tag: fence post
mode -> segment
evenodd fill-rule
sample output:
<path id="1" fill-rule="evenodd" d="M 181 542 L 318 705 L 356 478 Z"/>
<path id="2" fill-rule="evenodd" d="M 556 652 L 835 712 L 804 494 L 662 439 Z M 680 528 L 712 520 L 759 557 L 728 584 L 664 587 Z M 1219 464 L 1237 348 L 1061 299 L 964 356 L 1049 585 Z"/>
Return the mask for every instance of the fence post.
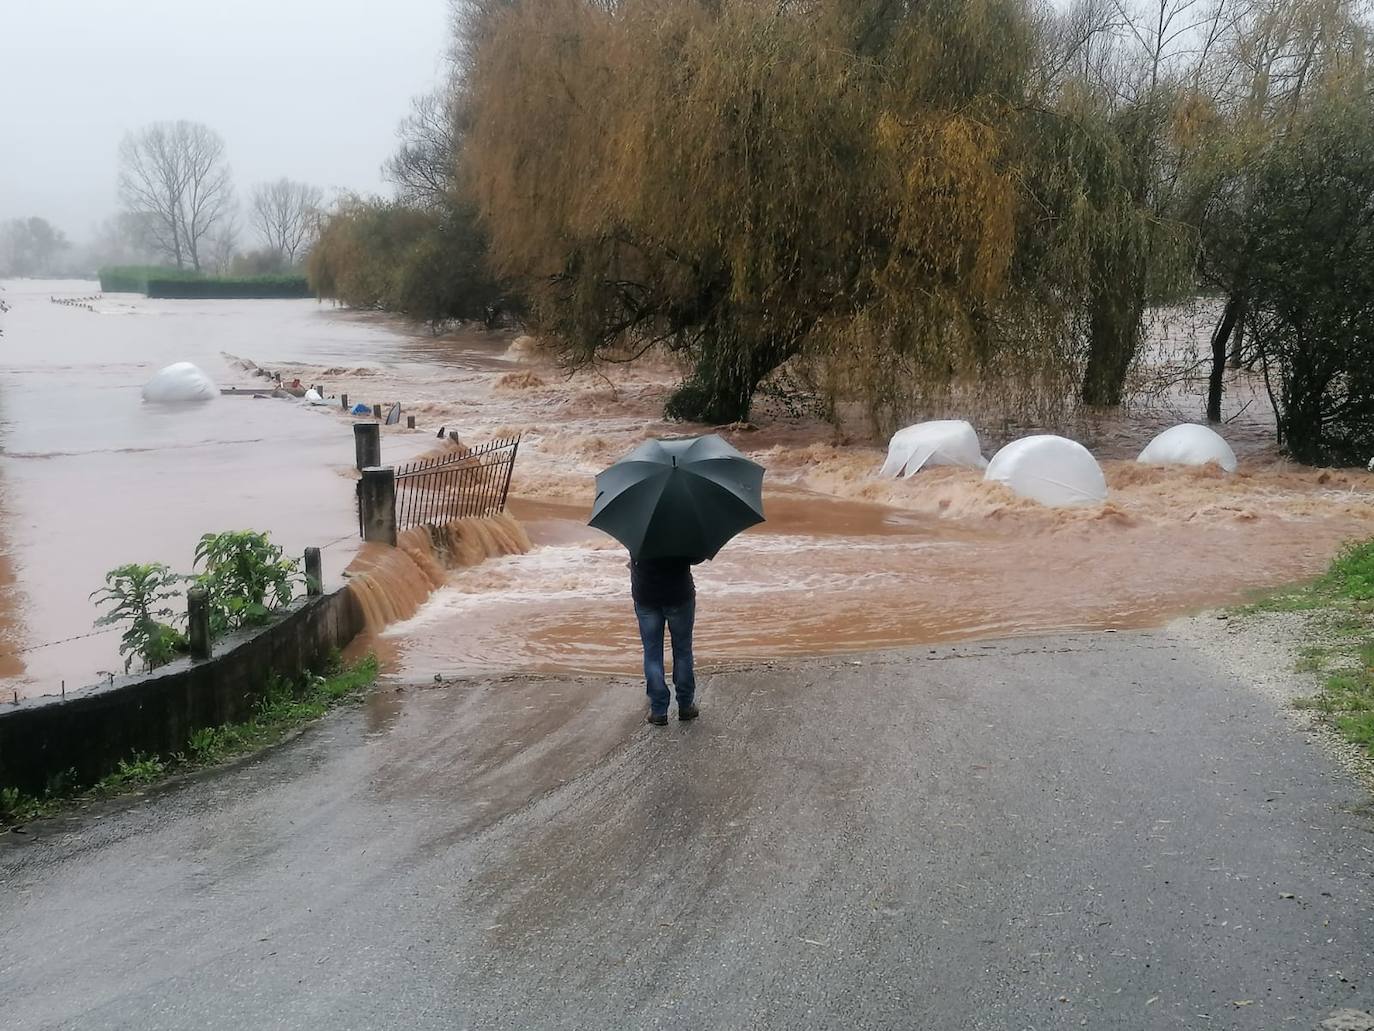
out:
<path id="1" fill-rule="evenodd" d="M 517 455 L 521 437 L 517 436 L 512 444 L 510 456 L 505 471 L 504 481 L 501 488 L 500 499 L 500 511 L 504 511 L 506 504 L 514 466 Z"/>
<path id="2" fill-rule="evenodd" d="M 359 500 L 363 541 L 383 543 L 394 547 L 397 542 L 394 469 L 390 467 L 370 467 L 362 470 L 362 476 L 359 482 Z"/>
<path id="3" fill-rule="evenodd" d="M 407 417 L 407 428 L 412 430 L 416 428 L 416 417 L 412 415 Z"/>
<path id="4" fill-rule="evenodd" d="M 344 393 L 340 395 L 341 407 L 345 411 L 349 409 L 349 399 L 348 394 Z"/>
<path id="5" fill-rule="evenodd" d="M 381 466 L 380 445 L 380 430 L 378 424 L 358 422 L 353 425 L 355 440 L 355 453 L 356 469 L 361 470 Z"/>
<path id="6" fill-rule="evenodd" d="M 307 596 L 318 596 L 322 594 L 322 567 L 321 550 L 316 547 L 306 547 L 304 554 L 304 562 L 306 582 Z"/>
<path id="7" fill-rule="evenodd" d="M 380 420 L 384 417 L 383 406 L 379 403 L 372 405 L 372 413 L 374 417 Z"/>
<path id="8" fill-rule="evenodd" d="M 189 644 L 192 658 L 196 660 L 209 659 L 211 652 L 208 597 L 207 589 L 202 586 L 194 586 L 187 591 L 187 620 Z"/>

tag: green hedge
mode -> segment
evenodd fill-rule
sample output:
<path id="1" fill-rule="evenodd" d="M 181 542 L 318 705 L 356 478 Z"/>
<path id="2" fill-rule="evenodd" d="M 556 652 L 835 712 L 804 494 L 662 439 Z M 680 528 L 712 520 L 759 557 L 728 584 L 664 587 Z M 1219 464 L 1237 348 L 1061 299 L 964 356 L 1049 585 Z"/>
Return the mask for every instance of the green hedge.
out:
<path id="1" fill-rule="evenodd" d="M 146 294 L 149 298 L 172 299 L 260 299 L 305 298 L 314 296 L 304 276 L 275 276 L 196 278 L 192 279 L 163 277 L 147 279 Z"/>
<path id="2" fill-rule="evenodd" d="M 168 266 L 116 266 L 101 268 L 98 273 L 102 292 L 123 292 L 146 293 L 149 279 L 168 280 L 184 280 L 205 278 L 199 273 L 181 270 Z"/>

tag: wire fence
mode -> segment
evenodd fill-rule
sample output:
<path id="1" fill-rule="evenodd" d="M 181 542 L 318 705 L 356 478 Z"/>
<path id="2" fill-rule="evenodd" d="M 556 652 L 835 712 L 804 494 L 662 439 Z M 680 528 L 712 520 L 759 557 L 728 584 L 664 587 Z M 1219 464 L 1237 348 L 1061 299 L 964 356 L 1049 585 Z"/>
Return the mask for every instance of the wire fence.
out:
<path id="1" fill-rule="evenodd" d="M 421 460 L 395 467 L 395 507 L 397 532 L 418 525 L 439 525 L 459 518 L 491 516 L 502 512 L 505 507 L 515 460 L 521 438 L 517 436 L 491 442 L 474 449 L 437 458 Z"/>

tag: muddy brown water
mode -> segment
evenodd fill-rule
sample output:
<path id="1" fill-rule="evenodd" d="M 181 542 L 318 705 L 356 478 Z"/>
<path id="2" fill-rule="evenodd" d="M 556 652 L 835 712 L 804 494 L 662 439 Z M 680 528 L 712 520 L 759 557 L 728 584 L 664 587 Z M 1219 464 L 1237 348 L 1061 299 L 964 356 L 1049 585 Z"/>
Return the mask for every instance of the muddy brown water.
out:
<path id="1" fill-rule="evenodd" d="M 342 417 L 290 402 L 226 396 L 198 406 L 144 405 L 140 388 L 157 369 L 176 361 L 194 361 L 221 386 L 264 384 L 224 356 L 246 352 L 311 360 L 318 367 L 355 366 L 380 352 L 404 363 L 409 337 L 368 323 L 335 318 L 311 301 L 223 302 L 151 301 L 135 295 L 107 295 L 85 307 L 54 304 L 52 298 L 78 299 L 99 293 L 97 282 L 5 281 L 4 296 L 13 309 L 0 319 L 0 606 L 0 698 L 75 689 L 123 669 L 114 633 L 55 643 L 91 631 L 99 611 L 89 598 L 107 571 L 123 563 L 160 561 L 189 572 L 197 539 L 203 532 L 242 528 L 266 529 L 292 554 L 334 542 L 325 552 L 326 574 L 337 578 L 355 550 L 351 432 Z"/>
<path id="2" fill-rule="evenodd" d="M 86 598 L 105 570 L 122 561 L 158 559 L 188 568 L 195 537 L 204 530 L 246 525 L 271 530 L 291 551 L 327 542 L 327 575 L 350 569 L 374 630 L 369 639 L 395 676 L 421 679 L 496 671 L 634 671 L 639 664 L 623 549 L 585 525 L 593 474 L 647 436 L 683 432 L 658 417 L 676 370 L 654 363 L 570 378 L 525 344 L 496 333 L 437 337 L 307 302 L 153 302 L 131 297 L 105 298 L 94 313 L 48 304 L 56 284 L 11 284 L 0 392 L 4 414 L 0 504 L 0 619 L 7 651 L 86 630 L 95 612 Z M 731 441 L 765 465 L 767 519 L 699 568 L 698 653 L 702 664 L 1045 631 L 1146 626 L 1318 572 L 1345 540 L 1374 534 L 1374 476 L 1360 471 L 1306 470 L 1276 459 L 1258 385 L 1241 377 L 1230 385 L 1227 434 L 1242 457 L 1241 472 L 1146 469 L 1130 460 L 1155 431 L 1192 414 L 1186 393 L 1078 429 L 1103 462 L 1111 493 L 1103 507 L 1053 511 L 1019 500 L 970 471 L 937 468 L 901 482 L 877 479 L 883 449 L 809 421 L 762 415 L 758 429 L 726 430 Z M 155 412 L 138 400 L 138 387 L 160 364 L 192 359 L 223 384 L 257 383 L 234 354 L 368 403 L 399 401 L 419 429 L 386 428 L 383 457 L 394 462 L 433 450 L 441 426 L 469 442 L 522 433 L 510 511 L 520 525 L 458 528 L 390 553 L 355 546 L 349 422 L 338 410 L 226 397 L 195 411 Z M 112 636 L 11 655 L 0 690 L 50 691 L 116 665 Z M 987 451 L 1032 427 L 982 426 Z M 67 294 L 95 289 L 61 283 Z"/>

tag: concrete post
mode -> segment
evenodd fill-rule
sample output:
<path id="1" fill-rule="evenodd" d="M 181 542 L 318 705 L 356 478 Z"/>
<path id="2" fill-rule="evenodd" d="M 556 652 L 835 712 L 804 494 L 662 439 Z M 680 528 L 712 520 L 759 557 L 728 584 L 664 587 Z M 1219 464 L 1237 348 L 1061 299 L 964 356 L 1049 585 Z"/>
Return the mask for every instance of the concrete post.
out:
<path id="1" fill-rule="evenodd" d="M 322 596 L 322 565 L 321 550 L 316 547 L 306 547 L 304 554 L 304 561 L 307 596 Z"/>
<path id="2" fill-rule="evenodd" d="M 397 543 L 394 470 L 390 467 L 370 467 L 362 470 L 362 476 L 358 488 L 358 493 L 364 541 L 383 543 L 394 547 Z"/>
<path id="3" fill-rule="evenodd" d="M 416 421 L 415 416 L 411 415 L 412 416 L 407 416 L 407 428 L 412 430 L 416 428 Z"/>
<path id="4" fill-rule="evenodd" d="M 380 430 L 378 424 L 359 422 L 354 424 L 356 469 L 360 470 L 381 465 L 380 446 Z"/>
<path id="5" fill-rule="evenodd" d="M 341 408 L 345 410 L 349 410 L 349 399 L 348 394 L 344 393 L 340 395 L 341 404 Z"/>
<path id="6" fill-rule="evenodd" d="M 207 590 L 201 586 L 194 586 L 187 591 L 187 619 L 189 646 L 192 658 L 196 660 L 204 660 L 209 658 L 211 653 L 208 594 Z"/>

